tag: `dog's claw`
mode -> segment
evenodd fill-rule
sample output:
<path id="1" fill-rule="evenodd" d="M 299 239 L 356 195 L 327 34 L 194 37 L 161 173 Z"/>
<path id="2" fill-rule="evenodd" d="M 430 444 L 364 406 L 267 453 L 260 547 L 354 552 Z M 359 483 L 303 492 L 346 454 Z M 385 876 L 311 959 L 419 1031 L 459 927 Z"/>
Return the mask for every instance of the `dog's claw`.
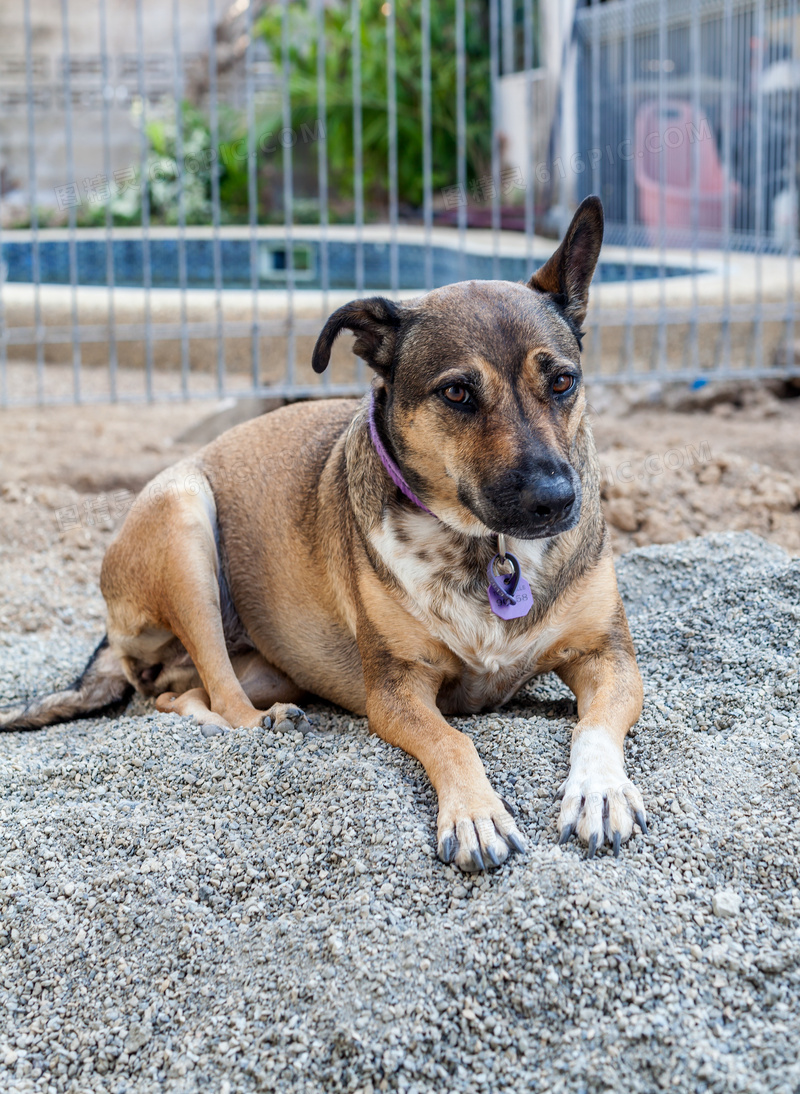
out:
<path id="1" fill-rule="evenodd" d="M 618 858 L 620 854 L 621 840 L 621 834 L 619 831 L 615 831 L 613 837 L 613 853 L 615 858 Z"/>
<path id="2" fill-rule="evenodd" d="M 648 829 L 643 811 L 637 810 L 634 815 L 634 820 L 639 826 L 643 835 L 648 835 Z"/>
<path id="3" fill-rule="evenodd" d="M 440 857 L 444 863 L 452 863 L 455 858 L 457 850 L 457 842 L 454 836 L 450 835 L 445 837 L 441 844 Z"/>
<path id="4" fill-rule="evenodd" d="M 598 844 L 598 836 L 593 832 L 589 840 L 587 854 L 587 859 L 591 859 L 594 858 Z"/>
<path id="5" fill-rule="evenodd" d="M 479 847 L 472 850 L 471 855 L 470 872 L 476 872 L 485 870 L 485 863 Z"/>
<path id="6" fill-rule="evenodd" d="M 526 843 L 513 818 L 509 805 L 489 788 L 487 793 L 465 808 L 462 798 L 454 807 L 441 800 L 438 829 L 438 854 L 443 861 L 452 863 L 466 874 L 500 867 L 513 852 L 523 853 L 526 848 Z"/>
<path id="7" fill-rule="evenodd" d="M 514 832 L 509 832 L 504 836 L 512 851 L 520 854 L 524 854 L 526 850 L 526 846 L 523 840 Z"/>
<path id="8" fill-rule="evenodd" d="M 562 830 L 557 845 L 562 846 L 567 844 L 573 835 L 575 828 L 573 824 L 567 824 Z"/>
<path id="9" fill-rule="evenodd" d="M 516 818 L 517 814 L 516 811 L 508 801 L 506 798 L 501 796 L 500 799 L 508 813 L 513 817 L 511 818 Z"/>

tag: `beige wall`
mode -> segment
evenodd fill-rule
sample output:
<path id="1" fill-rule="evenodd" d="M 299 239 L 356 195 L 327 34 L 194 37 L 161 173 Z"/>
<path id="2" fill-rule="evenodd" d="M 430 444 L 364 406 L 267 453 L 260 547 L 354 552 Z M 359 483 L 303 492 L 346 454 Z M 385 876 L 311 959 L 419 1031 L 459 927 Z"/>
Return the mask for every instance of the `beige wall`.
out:
<path id="1" fill-rule="evenodd" d="M 74 173 L 68 171 L 65 140 L 64 49 L 60 0 L 30 0 L 34 83 L 38 203 L 42 205 L 56 205 L 55 188 L 76 181 L 84 195 L 83 181 L 103 174 L 103 101 L 109 103 L 111 173 L 139 163 L 139 138 L 134 112 L 139 99 L 135 0 L 106 0 L 107 18 L 108 80 L 104 87 L 102 75 L 99 0 L 69 0 L 69 35 L 71 95 L 73 107 Z M 5 0 L 0 5 L 0 165 L 4 190 L 20 189 L 26 201 L 29 179 L 23 0 Z M 171 0 L 142 0 L 147 111 L 151 113 L 172 100 L 175 65 Z M 207 0 L 180 0 L 181 51 L 188 81 L 208 71 L 209 13 Z M 216 0 L 216 19 L 230 7 L 231 0 Z"/>

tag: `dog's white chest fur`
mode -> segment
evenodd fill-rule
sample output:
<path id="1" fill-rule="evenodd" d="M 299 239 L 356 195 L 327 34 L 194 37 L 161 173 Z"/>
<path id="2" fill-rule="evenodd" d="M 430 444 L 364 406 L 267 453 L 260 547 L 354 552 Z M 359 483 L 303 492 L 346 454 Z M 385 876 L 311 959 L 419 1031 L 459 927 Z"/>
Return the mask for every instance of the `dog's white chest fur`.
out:
<path id="1" fill-rule="evenodd" d="M 466 571 L 449 532 L 442 524 L 424 513 L 386 514 L 382 525 L 370 536 L 372 546 L 395 577 L 404 594 L 404 606 L 432 636 L 443 643 L 463 662 L 465 669 L 460 682 L 460 696 L 464 709 L 478 709 L 507 699 L 536 671 L 536 659 L 553 637 L 548 634 L 522 631 L 492 613 L 486 593 L 478 596 L 464 588 L 476 575 Z M 518 557 L 522 572 L 534 592 L 543 557 L 544 541 L 509 541 L 506 548 Z"/>

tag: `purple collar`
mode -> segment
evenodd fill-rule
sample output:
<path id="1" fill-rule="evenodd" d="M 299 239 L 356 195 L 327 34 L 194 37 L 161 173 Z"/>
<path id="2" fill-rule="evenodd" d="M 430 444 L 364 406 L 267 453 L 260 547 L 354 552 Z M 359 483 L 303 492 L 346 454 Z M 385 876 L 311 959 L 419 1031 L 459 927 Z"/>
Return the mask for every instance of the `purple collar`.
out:
<path id="1" fill-rule="evenodd" d="M 371 398 L 369 412 L 369 425 L 371 440 L 385 470 L 393 482 L 404 495 L 419 508 L 430 515 L 435 517 L 434 513 L 415 495 L 407 483 L 399 468 L 387 451 L 377 431 L 375 420 L 375 396 L 373 391 Z"/>

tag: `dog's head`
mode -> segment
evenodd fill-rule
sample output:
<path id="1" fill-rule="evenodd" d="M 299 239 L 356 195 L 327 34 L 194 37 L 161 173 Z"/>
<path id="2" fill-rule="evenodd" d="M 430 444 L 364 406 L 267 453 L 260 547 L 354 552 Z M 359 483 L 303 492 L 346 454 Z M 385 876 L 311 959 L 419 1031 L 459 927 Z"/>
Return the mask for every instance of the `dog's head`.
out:
<path id="1" fill-rule="evenodd" d="M 334 312 L 321 332 L 314 351 L 313 368 L 320 373 L 327 367 L 333 342 L 344 328 L 356 334 L 354 350 L 380 377 L 376 393 L 378 431 L 416 495 L 446 523 L 470 535 L 484 535 L 488 531 L 526 539 L 554 536 L 574 526 L 580 517 L 581 481 L 569 458 L 585 406 L 580 363 L 581 326 L 586 313 L 589 287 L 604 235 L 602 204 L 596 196 L 582 202 L 559 248 L 525 285 L 501 281 L 468 281 L 437 289 L 406 305 L 379 297 L 352 302 Z"/>

